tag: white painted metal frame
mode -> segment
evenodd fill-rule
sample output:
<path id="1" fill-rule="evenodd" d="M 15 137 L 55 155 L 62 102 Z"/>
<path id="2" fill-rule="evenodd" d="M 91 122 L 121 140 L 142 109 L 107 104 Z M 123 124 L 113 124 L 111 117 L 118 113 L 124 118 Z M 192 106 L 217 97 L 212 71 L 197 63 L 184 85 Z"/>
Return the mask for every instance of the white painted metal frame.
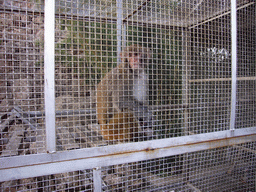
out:
<path id="1" fill-rule="evenodd" d="M 122 41 L 122 18 L 123 14 L 122 7 L 122 0 L 117 0 L 117 55 L 118 59 L 117 62 L 119 63 L 121 62 L 120 53 L 121 55 Z"/>
<path id="2" fill-rule="evenodd" d="M 44 38 L 44 78 L 45 84 L 44 82 L 45 88 L 44 86 L 45 98 L 45 105 L 46 135 L 46 147 L 47 152 L 51 153 L 56 152 L 56 142 L 55 119 L 55 0 L 46 0 L 45 3 Z"/>
<path id="3" fill-rule="evenodd" d="M 91 169 L 97 167 L 102 167 L 111 165 L 127 163 L 175 155 L 221 147 L 255 141 L 256 139 L 256 127 L 247 128 L 232 130 L 209 133 L 164 139 L 149 141 L 123 144 L 106 146 L 107 147 L 89 148 L 54 153 L 19 156 L 4 158 L 0 160 L 0 182 L 9 180 L 40 176 L 87 169 Z"/>
<path id="4" fill-rule="evenodd" d="M 232 79 L 231 84 L 232 82 L 231 95 L 231 108 L 230 125 L 230 129 L 233 130 L 235 129 L 235 123 L 236 105 L 236 90 L 237 72 L 237 19 L 236 4 L 236 0 L 231 0 L 231 39 L 232 57 Z"/>
<path id="5" fill-rule="evenodd" d="M 101 172 L 101 168 L 97 167 L 93 169 L 93 179 L 94 191 L 98 192 L 101 191 L 102 185 Z"/>
<path id="6" fill-rule="evenodd" d="M 245 128 L 241 129 L 234 129 L 236 98 L 236 16 L 234 16 L 236 11 L 236 4 L 231 0 L 232 6 L 231 12 L 232 14 L 232 110 L 230 120 L 230 130 L 203 134 L 194 135 L 165 139 L 115 145 L 93 148 L 89 148 L 60 152 L 56 152 L 55 114 L 54 87 L 54 11 L 55 3 L 51 0 L 46 0 L 45 3 L 45 99 L 46 121 L 46 133 L 47 151 L 50 153 L 9 157 L 0 159 L 0 182 L 5 181 L 45 175 L 61 173 L 86 169 L 93 169 L 94 177 L 94 191 L 100 191 L 101 177 L 100 167 L 133 162 L 175 155 L 221 147 L 255 141 L 256 139 L 256 127 Z"/>

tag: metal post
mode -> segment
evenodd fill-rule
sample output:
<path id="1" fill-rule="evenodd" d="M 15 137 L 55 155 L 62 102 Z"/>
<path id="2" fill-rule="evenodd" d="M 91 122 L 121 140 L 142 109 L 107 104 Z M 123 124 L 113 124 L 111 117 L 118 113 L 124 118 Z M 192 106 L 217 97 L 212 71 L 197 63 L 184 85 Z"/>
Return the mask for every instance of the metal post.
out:
<path id="1" fill-rule="evenodd" d="M 55 82 L 54 76 L 55 66 L 55 58 L 54 60 L 55 54 L 55 18 L 55 0 L 46 0 L 45 3 L 45 14 L 44 37 L 44 82 L 45 104 L 45 110 L 46 132 L 46 144 L 47 152 L 52 153 L 56 151 L 56 141 L 55 120 L 55 88 L 54 90 Z"/>
<path id="2" fill-rule="evenodd" d="M 101 172 L 101 168 L 100 168 L 97 167 L 93 169 L 93 178 L 94 192 L 100 192 L 102 191 L 102 187 Z"/>
<path id="3" fill-rule="evenodd" d="M 127 23 L 123 23 L 122 28 L 122 46 L 125 47 L 127 46 Z"/>
<path id="4" fill-rule="evenodd" d="M 235 122 L 236 104 L 236 89 L 237 71 L 237 27 L 236 8 L 236 0 L 231 0 L 231 36 L 232 60 L 232 80 L 231 101 L 231 106 L 230 125 L 230 129 L 233 130 L 235 129 Z"/>
<path id="5" fill-rule="evenodd" d="M 182 87 L 182 103 L 186 105 L 189 103 L 189 94 L 188 75 L 189 59 L 189 55 L 187 54 L 191 53 L 188 51 L 189 45 L 189 37 L 188 33 L 189 33 L 187 29 L 183 29 L 182 32 L 182 54 L 183 52 L 182 59 L 182 80 L 183 78 Z M 189 129 L 188 114 L 188 110 L 186 107 L 184 110 L 184 135 L 189 135 Z"/>
<path id="6" fill-rule="evenodd" d="M 122 5 L 122 0 L 117 0 L 117 59 L 118 57 L 117 61 L 118 65 L 121 61 L 120 55 L 122 50 L 121 51 L 122 45 L 122 23 L 123 19 L 122 21 L 123 16 Z"/>

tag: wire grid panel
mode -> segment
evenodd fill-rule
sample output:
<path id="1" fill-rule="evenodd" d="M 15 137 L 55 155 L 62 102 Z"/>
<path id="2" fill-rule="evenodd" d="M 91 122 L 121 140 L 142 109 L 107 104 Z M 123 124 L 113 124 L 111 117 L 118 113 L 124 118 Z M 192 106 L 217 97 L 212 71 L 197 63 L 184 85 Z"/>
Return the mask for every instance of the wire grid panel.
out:
<path id="1" fill-rule="evenodd" d="M 256 15 L 254 7 L 247 7 L 247 8 L 239 10 L 237 14 L 238 26 L 238 64 L 237 69 L 238 73 L 237 98 L 237 107 L 236 128 L 252 127 L 256 125 L 256 118 L 255 114 L 256 114 L 255 108 L 256 104 L 256 91 L 255 93 L 256 85 L 256 80 L 255 76 L 256 72 L 255 61 L 256 56 L 255 55 L 255 41 L 256 43 L 255 30 L 255 15 Z M 241 20 L 247 20 L 246 24 Z"/>
<path id="2" fill-rule="evenodd" d="M 105 191 L 232 191 L 255 190 L 255 162 L 256 160 L 254 151 L 255 147 L 255 142 L 238 145 L 208 150 L 181 155 L 143 161 L 132 163 L 112 166 L 102 169 L 102 189 Z"/>
<path id="3" fill-rule="evenodd" d="M 0 188 L 1 191 L 67 191 L 65 190 L 72 191 L 93 191 L 92 170 L 79 170 L 79 171 L 63 173 L 51 175 L 47 175 L 39 177 L 36 177 L 18 180 L 14 180 L 1 183 Z"/>
<path id="4" fill-rule="evenodd" d="M 191 51 L 189 65 L 190 69 L 189 88 L 190 96 L 189 94 L 190 102 L 194 105 L 190 109 L 190 126 L 189 131 L 192 133 L 200 133 L 226 130 L 230 128 L 230 121 L 231 89 L 231 35 L 230 31 L 231 27 L 231 20 L 230 15 L 225 15 L 220 18 L 212 20 L 202 25 L 195 26 L 191 30 Z"/>
<path id="5" fill-rule="evenodd" d="M 0 139 L 0 148 L 2 157 L 8 156 L 32 154 L 45 152 L 45 142 L 44 119 L 42 113 L 44 109 L 43 70 L 43 39 L 44 35 L 43 20 L 43 15 L 38 11 L 41 11 L 42 2 L 38 1 L 34 2 L 16 1 L 3 1 L 1 4 L 1 37 L 0 50 L 1 54 L 0 85 L 0 109 L 1 125 L 0 130 L 1 134 Z"/>
<path id="6" fill-rule="evenodd" d="M 118 27 L 116 23 L 111 21 L 117 20 L 117 4 L 114 0 L 108 2 L 104 1 L 81 4 L 75 1 L 68 3 L 64 1 L 57 1 L 56 6 L 56 37 L 57 41 L 56 46 L 56 61 L 55 65 L 56 77 L 56 106 L 57 114 L 56 119 L 57 141 L 57 150 L 65 150 L 106 145 L 112 143 L 103 139 L 101 135 L 100 127 L 98 123 L 95 109 L 97 105 L 96 98 L 97 86 L 106 75 L 109 72 L 120 64 L 119 59 L 121 59 L 117 48 L 118 42 Z M 134 135 L 140 135 L 136 140 L 142 141 L 155 138 L 166 138 L 184 135 L 182 128 L 184 127 L 183 118 L 183 114 L 184 110 L 182 104 L 184 101 L 182 94 L 182 89 L 184 70 L 180 59 L 182 56 L 182 36 L 179 28 L 166 29 L 165 27 L 155 28 L 136 24 L 127 26 L 126 32 L 126 40 L 122 41 L 124 51 L 127 46 L 138 44 L 148 49 L 150 57 L 147 64 L 146 72 L 149 80 L 144 83 L 149 84 L 148 97 L 143 103 L 149 103 L 153 113 L 152 122 L 145 122 L 153 124 L 145 132 L 149 131 L 151 135 L 148 135 L 139 128 Z M 127 11 L 131 13 L 130 6 L 140 5 L 140 2 L 123 2 L 123 12 Z M 107 95 L 112 95 L 110 88 L 103 97 L 103 100 L 115 100 Z M 107 112 L 109 117 L 113 115 L 114 108 L 110 103 Z M 134 80 L 127 78 L 127 82 L 123 83 L 123 87 L 131 86 L 127 83 Z M 122 132 L 121 129 L 123 122 L 119 122 L 117 132 Z M 146 14 L 147 10 L 141 9 L 138 14 Z M 126 22 L 135 21 L 134 17 L 129 17 Z M 155 3 L 150 3 L 146 6 L 151 7 L 157 6 Z M 127 99 L 131 95 L 122 95 Z M 104 127 L 111 120 L 106 120 Z M 171 105 L 175 105 L 173 109 L 168 108 Z M 103 113 L 97 111 L 98 115 L 102 115 Z M 110 21 L 105 20 L 106 16 Z M 118 138 L 114 143 L 118 142 Z"/>
<path id="7" fill-rule="evenodd" d="M 56 0 L 55 29 L 55 80 L 56 136 L 57 152 L 85 148 L 98 147 L 129 142 L 152 140 L 228 130 L 230 126 L 231 88 L 231 68 L 230 1 L 202 1 L 196 5 L 193 1 L 123 1 L 120 8 L 120 1 L 72 1 Z M 43 71 L 43 2 L 4 1 L 2 8 L 1 54 L 1 93 L 1 157 L 47 152 L 45 146 Z M 241 189 L 252 190 L 255 185 L 255 142 L 242 145 L 226 147 L 185 154 L 174 156 L 101 168 L 102 189 L 106 191 L 134 191 L 138 190 L 163 191 L 191 191 L 195 190 L 210 191 L 214 189 L 233 191 Z M 110 105 L 107 113 L 100 113 L 97 109 L 97 86 L 107 75 L 115 77 L 113 69 L 125 63 L 124 54 L 127 46 L 140 44 L 148 58 L 144 78 L 138 80 L 145 85 L 136 87 L 141 90 L 148 86 L 148 98 L 144 100 L 143 106 L 129 116 L 130 120 L 143 108 L 142 119 L 138 118 L 132 123 L 119 120 L 124 116 L 115 119 L 117 135 L 123 134 L 123 126 L 129 125 L 129 130 L 133 130 L 134 137 L 125 141 L 119 138 L 114 141 L 103 138 L 97 115 L 106 114 L 112 118 L 116 109 Z M 238 92 L 236 128 L 255 127 L 255 6 L 253 1 L 238 1 L 238 25 Z M 17 190 L 43 188 L 47 190 L 92 190 L 92 170 L 89 170 L 0 183 L 3 189 Z M 102 97 L 111 102 L 111 84 Z M 128 81 L 120 83 L 124 88 L 134 84 L 129 82 L 135 76 L 129 76 Z M 131 97 L 122 90 L 122 96 Z M 235 182 L 226 182 L 225 177 Z M 130 65 L 123 70 L 130 70 Z M 109 131 L 108 137 L 114 134 Z M 102 124 L 108 125 L 109 121 Z"/>
<path id="8" fill-rule="evenodd" d="M 190 192 L 195 191 L 254 191 L 255 187 L 255 165 L 256 161 L 255 152 L 255 142 L 251 142 L 242 144 L 190 153 L 179 155 L 131 163 L 121 164 L 101 168 L 100 171 L 101 184 L 100 188 L 104 191 L 186 191 Z M 92 170 L 81 170 L 79 171 L 56 174 L 25 179 L 2 182 L 0 186 L 1 191 L 60 191 L 64 190 L 81 191 L 93 191 L 95 183 Z"/>
<path id="9" fill-rule="evenodd" d="M 106 126 L 113 127 L 118 126 L 117 130 L 109 128 L 109 138 L 114 137 L 113 131 L 122 134 L 123 121 L 118 122 L 118 125 L 108 125 L 116 109 L 111 103 L 105 112 L 95 111 L 97 93 L 97 86 L 106 75 L 120 64 L 119 45 L 120 40 L 124 51 L 126 46 L 134 44 L 139 44 L 149 49 L 151 53 L 151 58 L 147 69 L 149 89 L 149 96 L 146 102 L 150 104 L 153 114 L 151 131 L 151 137 L 144 133 L 140 125 L 133 135 L 140 135 L 132 140 L 143 141 L 158 138 L 167 138 L 185 135 L 228 130 L 230 125 L 231 87 L 231 50 L 230 15 L 228 14 L 197 26 L 199 21 L 203 21 L 210 16 L 215 16 L 212 10 L 219 12 L 227 11 L 230 6 L 229 1 L 216 3 L 209 1 L 194 6 L 191 2 L 187 2 L 189 6 L 179 3 L 161 1 L 157 2 L 124 1 L 122 5 L 123 23 L 122 27 L 125 34 L 123 39 L 119 39 L 118 12 L 118 3 L 114 1 L 94 1 L 83 3 L 76 1 L 71 2 L 57 1 L 56 37 L 57 41 L 56 48 L 56 110 L 58 111 L 56 120 L 57 140 L 57 150 L 67 150 L 88 147 L 107 145 L 112 143 L 103 139 L 101 127 Z M 180 28 L 176 18 L 197 18 L 200 14 L 200 19 L 193 22 L 189 20 L 190 27 L 188 31 Z M 121 98 L 114 98 L 109 84 L 109 89 L 104 92 L 103 100 L 117 100 L 119 106 Z M 108 119 L 100 127 L 96 114 L 101 115 L 107 113 Z M 170 21 L 169 25 L 177 25 L 170 27 L 155 24 L 167 23 L 167 18 Z M 126 101 L 129 96 L 125 91 L 123 97 Z M 128 83 L 124 82 L 122 86 L 127 87 Z M 123 141 L 116 139 L 113 143 Z M 254 27 L 253 21 L 250 28 Z M 183 16 L 181 12 L 188 15 Z M 120 117 L 113 121 L 118 121 Z M 256 126 L 253 124 L 248 127 Z"/>

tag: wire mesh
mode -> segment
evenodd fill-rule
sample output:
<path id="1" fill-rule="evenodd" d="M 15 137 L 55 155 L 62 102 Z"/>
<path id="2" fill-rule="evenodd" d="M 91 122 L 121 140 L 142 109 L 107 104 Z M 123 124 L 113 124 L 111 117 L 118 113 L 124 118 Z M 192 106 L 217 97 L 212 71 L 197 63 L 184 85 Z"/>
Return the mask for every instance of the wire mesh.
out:
<path id="1" fill-rule="evenodd" d="M 174 156 L 144 161 L 107 167 L 102 170 L 102 189 L 105 191 L 232 191 L 255 190 L 255 157 L 254 148 L 255 142 L 251 143 L 248 143 L 215 149 L 207 150 L 193 153 L 189 153 L 184 155 Z"/>
<path id="2" fill-rule="evenodd" d="M 205 191 L 253 191 L 255 188 L 255 142 L 251 142 L 242 144 L 190 153 L 182 155 L 168 157 L 111 166 L 101 168 L 102 187 L 102 191 L 187 191 L 191 192 L 196 190 Z M 64 190 L 73 191 L 93 191 L 93 174 L 92 170 L 80 170 L 80 171 L 64 173 L 25 179 L 2 182 L 0 186 L 1 191 L 60 191 Z"/>
<path id="3" fill-rule="evenodd" d="M 188 154 L 188 161 L 185 163 L 188 163 L 188 175 L 189 177 L 188 182 L 198 189 L 202 191 L 233 191 L 254 190 L 255 188 L 254 184 L 255 170 L 255 166 L 253 165 L 255 161 L 255 154 L 248 151 L 248 147 L 250 148 L 255 142 L 250 143 L 246 143 L 241 145 L 235 145 L 233 146 L 215 149 Z"/>
<path id="4" fill-rule="evenodd" d="M 153 2 L 123 1 L 124 27 L 127 31 L 123 41 L 123 51 L 126 45 L 139 44 L 151 50 L 151 59 L 147 70 L 149 81 L 149 95 L 148 102 L 153 109 L 154 117 L 153 126 L 154 138 L 167 138 L 185 135 L 227 130 L 229 129 L 230 113 L 231 81 L 231 57 L 230 14 L 225 14 L 202 24 L 196 24 L 207 18 L 215 16 L 217 12 L 227 11 L 231 4 L 227 2 L 216 3 L 209 1 L 194 5 L 190 2 L 186 4 L 162 1 L 157 3 Z M 71 115 L 63 113 L 57 116 L 57 122 L 58 150 L 97 146 L 95 140 L 99 141 L 99 145 L 108 145 L 107 141 L 102 141 L 100 127 L 97 122 L 97 118 L 94 110 L 96 105 L 96 93 L 97 85 L 106 75 L 110 71 L 118 65 L 118 27 L 114 20 L 118 20 L 116 13 L 117 5 L 115 1 L 106 2 L 102 0 L 98 3 L 93 1 L 89 3 L 57 1 L 57 12 L 56 37 L 57 41 L 56 50 L 56 110 L 72 110 Z M 198 17 L 197 23 L 190 21 L 191 26 L 188 32 L 182 28 L 174 27 L 167 28 L 165 25 L 151 26 L 161 19 L 166 23 L 167 18 L 172 21 L 180 17 L 181 19 Z M 188 47 L 186 55 L 184 57 L 184 36 Z M 109 116 L 113 115 L 114 108 L 109 107 Z M 148 140 L 147 136 L 141 137 L 140 141 Z M 94 112 L 89 115 L 83 115 L 89 111 Z M 181 16 L 181 9 L 187 14 Z M 106 94 L 112 94 L 110 89 Z M 188 95 L 183 96 L 186 90 Z M 188 119 L 184 122 L 186 115 Z M 238 1 L 238 5 L 243 3 Z M 167 12 L 168 8 L 172 12 Z M 104 18 L 108 17 L 109 21 Z"/>
<path id="5" fill-rule="evenodd" d="M 4 182 L 0 184 L 0 190 L 3 191 L 93 191 L 92 171 L 90 170 L 79 170 L 79 171 L 63 173 L 38 177 L 23 179 Z"/>
<path id="6" fill-rule="evenodd" d="M 180 1 L 98 0 L 55 0 L 55 63 L 54 74 L 55 78 L 56 138 L 56 158 L 64 151 L 95 147 L 95 153 L 103 146 L 118 145 L 129 143 L 171 138 L 197 134 L 225 131 L 230 129 L 231 87 L 232 66 L 231 59 L 231 32 L 230 1 Z M 135 162 L 132 158 L 129 163 L 97 168 L 97 171 L 85 170 L 3 182 L 0 185 L 1 191 L 93 191 L 95 183 L 101 183 L 104 191 L 255 191 L 255 142 L 237 145 L 226 144 L 230 146 L 189 153 L 180 151 L 180 155 L 151 159 L 152 156 L 145 157 L 145 161 Z M 0 100 L 0 154 L 2 159 L 12 156 L 46 153 L 44 105 L 44 67 L 43 63 L 44 39 L 44 1 L 4 0 L 0 6 L 1 23 L 0 32 Z M 235 125 L 236 129 L 256 127 L 255 111 L 256 107 L 255 28 L 255 1 L 241 0 L 237 2 L 238 46 L 236 120 Z M 135 72 L 133 67 L 143 61 L 148 66 Z M 99 91 L 100 83 L 105 80 L 104 90 Z M 139 45 L 138 49 L 133 47 L 130 52 L 126 48 L 132 45 Z M 113 148 L 103 148 L 113 153 Z M 132 63 L 138 58 L 139 63 Z"/>
<path id="7" fill-rule="evenodd" d="M 119 56 L 117 47 L 118 41 L 117 23 L 110 22 L 117 19 L 115 13 L 117 4 L 114 1 L 108 2 L 103 1 L 98 3 L 94 2 L 82 4 L 79 2 L 65 3 L 65 1 L 57 1 L 56 37 L 57 41 L 56 46 L 56 109 L 61 112 L 57 116 L 56 120 L 57 138 L 57 150 L 63 150 L 102 145 L 107 145 L 108 141 L 102 141 L 100 128 L 97 122 L 95 113 L 96 99 L 96 86 L 107 73 L 120 64 L 118 61 Z M 184 135 L 182 128 L 184 124 L 182 119 L 184 110 L 182 95 L 182 79 L 183 73 L 181 57 L 182 57 L 182 36 L 179 28 L 174 28 L 170 29 L 163 27 L 158 29 L 151 26 L 145 26 L 137 24 L 127 26 L 127 33 L 126 35 L 127 45 L 138 44 L 149 49 L 151 56 L 148 65 L 147 71 L 148 75 L 149 93 L 147 101 L 150 105 L 154 114 L 153 127 L 147 132 L 153 132 L 151 138 L 166 138 Z M 123 2 L 123 15 L 127 10 L 127 15 L 131 13 L 131 6 L 139 6 L 137 14 L 146 14 L 148 10 L 140 9 L 139 2 Z M 148 140 L 149 136 L 137 130 L 136 134 L 143 135 L 138 139 L 134 139 L 142 141 Z M 127 23 L 136 21 L 133 15 L 126 19 Z M 148 3 L 149 7 L 158 6 L 154 3 Z M 108 112 L 113 111 L 117 109 L 109 107 Z M 125 42 L 123 42 L 123 51 L 125 48 Z M 104 19 L 108 15 L 109 21 Z M 112 94 L 109 89 L 107 94 Z M 175 106 L 170 109 L 170 105 Z M 127 86 L 124 82 L 123 87 Z M 123 97 L 129 97 L 128 94 Z M 69 111 L 70 113 L 62 112 Z"/>
<path id="8" fill-rule="evenodd" d="M 256 98 L 255 87 L 256 89 L 255 78 L 256 71 L 255 64 L 255 41 L 256 43 L 255 34 L 255 27 L 254 22 L 256 13 L 252 6 L 238 11 L 237 15 L 238 19 L 238 47 L 237 45 L 238 51 L 238 72 L 237 101 L 237 105 L 236 128 L 241 128 L 255 126 L 256 124 L 255 110 Z M 244 19 L 248 22 L 243 22 Z M 247 12 L 247 14 L 244 13 Z"/>
<path id="9" fill-rule="evenodd" d="M 190 108 L 191 112 L 190 121 L 191 121 L 190 132 L 195 133 L 202 133 L 229 129 L 230 114 L 231 80 L 231 62 L 230 20 L 230 16 L 228 15 L 209 22 L 203 25 L 197 26 L 192 29 L 191 42 L 191 57 L 189 66 L 191 71 L 189 83 L 190 89 L 190 103 L 195 106 Z"/>
<path id="10" fill-rule="evenodd" d="M 45 152 L 45 148 L 44 117 L 36 115 L 36 112 L 45 110 L 43 101 L 44 97 L 43 88 L 43 37 L 44 33 L 43 24 L 43 18 L 41 12 L 42 2 L 38 1 L 34 3 L 22 1 L 3 1 L 1 4 L 1 45 L 0 49 L 1 55 L 0 83 L 1 85 L 0 98 L 1 102 L 0 106 L 1 126 L 0 130 L 1 134 L 0 142 L 1 154 L 2 157 L 7 156 L 32 154 Z"/>

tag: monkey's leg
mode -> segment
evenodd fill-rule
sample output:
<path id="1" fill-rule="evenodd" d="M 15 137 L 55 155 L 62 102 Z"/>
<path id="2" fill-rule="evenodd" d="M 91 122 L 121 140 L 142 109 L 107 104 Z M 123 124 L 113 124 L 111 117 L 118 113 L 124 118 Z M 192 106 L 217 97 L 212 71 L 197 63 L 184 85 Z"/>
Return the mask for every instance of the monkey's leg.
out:
<path id="1" fill-rule="evenodd" d="M 104 138 L 104 139 L 109 140 L 128 141 L 134 140 L 138 140 L 138 124 L 136 118 L 134 118 L 133 113 L 129 112 L 123 112 L 115 114 L 108 124 L 102 125 L 101 126 L 101 131 Z"/>

